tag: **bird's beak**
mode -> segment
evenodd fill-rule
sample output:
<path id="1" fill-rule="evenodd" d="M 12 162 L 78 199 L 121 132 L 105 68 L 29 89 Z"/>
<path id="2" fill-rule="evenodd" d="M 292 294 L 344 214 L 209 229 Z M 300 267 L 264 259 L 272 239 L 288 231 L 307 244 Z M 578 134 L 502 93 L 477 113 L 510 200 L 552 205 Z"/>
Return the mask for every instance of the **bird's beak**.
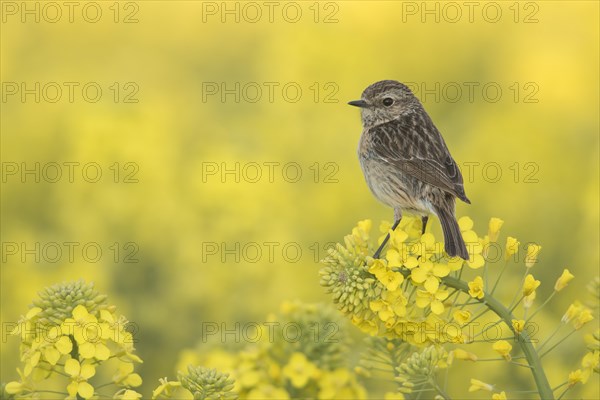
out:
<path id="1" fill-rule="evenodd" d="M 348 104 L 354 106 L 363 108 L 368 106 L 368 103 L 364 100 L 360 99 L 362 100 L 356 100 L 348 102 Z"/>

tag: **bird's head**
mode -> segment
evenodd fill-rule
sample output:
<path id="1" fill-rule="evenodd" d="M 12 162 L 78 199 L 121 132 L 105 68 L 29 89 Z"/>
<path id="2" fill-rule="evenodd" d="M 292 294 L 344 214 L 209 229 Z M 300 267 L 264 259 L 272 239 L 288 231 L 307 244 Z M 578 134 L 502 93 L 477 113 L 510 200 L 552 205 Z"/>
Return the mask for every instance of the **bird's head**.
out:
<path id="1" fill-rule="evenodd" d="M 419 101 L 407 86 L 397 81 L 391 80 L 384 80 L 375 83 L 366 88 L 363 93 L 360 100 L 351 101 L 347 104 L 361 108 L 362 121 L 365 127 L 375 126 L 396 119 L 404 114 L 410 113 L 421 106 Z"/>

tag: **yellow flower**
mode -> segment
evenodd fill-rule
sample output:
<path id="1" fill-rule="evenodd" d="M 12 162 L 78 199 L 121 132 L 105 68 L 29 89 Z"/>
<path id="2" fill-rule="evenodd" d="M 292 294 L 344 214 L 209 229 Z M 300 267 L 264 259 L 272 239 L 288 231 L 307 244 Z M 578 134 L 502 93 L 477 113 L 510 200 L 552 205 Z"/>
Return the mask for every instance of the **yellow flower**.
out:
<path id="1" fill-rule="evenodd" d="M 401 246 L 400 251 L 396 248 L 389 248 L 386 253 L 386 259 L 390 268 L 394 268 L 403 266 L 408 256 L 408 250 L 405 246 Z"/>
<path id="2" fill-rule="evenodd" d="M 51 365 L 56 365 L 62 356 L 70 353 L 73 345 L 71 339 L 67 336 L 63 335 L 59 335 L 61 332 L 59 326 L 53 326 L 47 330 L 43 336 L 36 338 L 31 345 L 28 355 L 24 372 L 25 376 L 29 376 L 35 366 L 37 366 L 40 359 L 42 357 Z"/>
<path id="3" fill-rule="evenodd" d="M 563 316 L 561 320 L 562 323 L 567 323 L 569 322 L 580 315 L 583 309 L 583 307 L 580 303 L 576 301 L 576 302 L 571 304 Z"/>
<path id="4" fill-rule="evenodd" d="M 35 322 L 31 321 L 43 310 L 39 307 L 33 307 L 27 312 L 25 316 L 22 316 L 18 322 L 16 327 L 9 332 L 10 335 L 20 335 L 23 342 L 29 341 L 33 338 L 35 338 Z"/>
<path id="5" fill-rule="evenodd" d="M 454 343 L 468 343 L 470 335 L 462 331 L 459 327 L 454 324 L 447 324 L 440 330 L 440 335 L 443 337 L 441 341 L 446 341 Z"/>
<path id="6" fill-rule="evenodd" d="M 375 275 L 378 281 L 380 281 L 387 289 L 391 291 L 395 291 L 404 280 L 404 276 L 398 272 L 394 272 L 385 262 L 380 259 L 374 259 L 371 264 L 369 268 L 369 272 Z"/>
<path id="7" fill-rule="evenodd" d="M 245 397 L 248 400 L 286 400 L 290 399 L 289 393 L 285 390 L 283 388 L 279 388 L 269 384 L 262 384 L 257 387 L 252 389 Z"/>
<path id="8" fill-rule="evenodd" d="M 414 268 L 419 266 L 419 262 L 418 258 L 413 256 L 408 256 L 404 262 L 403 266 L 411 270 Z"/>
<path id="9" fill-rule="evenodd" d="M 525 279 L 523 286 L 523 294 L 524 296 L 528 296 L 535 292 L 535 291 L 539 286 L 541 282 L 539 280 L 535 280 L 535 279 L 532 274 L 528 274 Z"/>
<path id="10" fill-rule="evenodd" d="M 496 393 L 492 394 L 492 400 L 505 400 L 507 399 L 506 394 L 503 390 L 502 392 L 498 393 Z"/>
<path id="11" fill-rule="evenodd" d="M 404 280 L 404 276 L 400 273 L 389 270 L 382 274 L 377 276 L 377 279 L 385 286 L 387 290 L 391 291 L 395 291 L 400 285 Z"/>
<path id="12" fill-rule="evenodd" d="M 473 269 L 477 269 L 481 268 L 485 264 L 485 260 L 483 256 L 483 252 L 484 248 L 483 243 L 484 243 L 477 235 L 474 231 L 470 230 L 462 232 L 463 238 L 465 242 L 469 256 L 469 258 L 466 262 L 469 267 Z"/>
<path id="13" fill-rule="evenodd" d="M 590 352 L 585 355 L 582 360 L 581 364 L 583 369 L 582 372 L 582 382 L 587 384 L 587 381 L 593 372 L 595 371 L 597 372 L 600 365 L 600 351 L 593 351 L 595 352 Z"/>
<path id="14" fill-rule="evenodd" d="M 494 217 L 490 219 L 488 229 L 488 233 L 489 241 L 492 242 L 496 242 L 497 239 L 499 235 L 500 230 L 504 222 L 504 221 L 498 218 Z"/>
<path id="15" fill-rule="evenodd" d="M 448 268 L 452 271 L 456 271 L 460 270 L 463 266 L 465 262 L 462 258 L 458 257 L 451 257 L 447 262 Z"/>
<path id="16" fill-rule="evenodd" d="M 474 392 L 480 390 L 493 391 L 494 387 L 493 385 L 489 384 L 486 383 L 476 379 L 471 378 L 470 382 L 470 386 L 468 390 L 470 392 Z"/>
<path id="17" fill-rule="evenodd" d="M 44 353 L 44 358 L 52 365 L 56 365 L 57 361 L 59 360 L 61 355 L 69 354 L 72 350 L 72 343 L 71 339 L 67 336 L 63 335 L 54 342 L 52 346 L 47 349 Z"/>
<path id="18" fill-rule="evenodd" d="M 139 357 L 131 355 L 129 350 L 133 351 L 132 334 L 125 331 L 126 320 L 124 316 L 117 318 L 113 314 L 116 308 L 107 304 L 105 295 L 100 295 L 92 286 L 80 281 L 50 286 L 39 293 L 40 300 L 34 300 L 35 307 L 31 308 L 25 317 L 24 324 L 29 332 L 22 337 L 21 358 L 24 364 L 20 382 L 26 384 L 31 381 L 40 381 L 51 379 L 53 372 L 67 378 L 65 383 L 68 399 L 88 399 L 96 395 L 94 386 L 88 380 L 96 374 L 96 370 L 104 361 L 114 357 L 116 363 L 134 357 L 140 362 Z M 132 399 L 140 397 L 135 391 L 127 391 L 128 386 L 140 386 L 141 378 L 136 374 L 128 374 L 118 384 L 125 387 L 115 394 L 115 398 Z M 34 395 L 36 390 L 14 385 L 14 390 L 22 388 Z M 123 343 L 124 335 L 116 335 L 117 331 L 129 335 Z M 111 340 L 111 350 L 106 346 Z"/>
<path id="19" fill-rule="evenodd" d="M 139 387 L 142 383 L 142 379 L 138 373 L 134 373 L 134 367 L 133 363 L 129 362 L 119 362 L 118 371 L 113 377 L 113 382 L 118 385 L 122 386 L 131 387 Z"/>
<path id="20" fill-rule="evenodd" d="M 587 348 L 592 351 L 600 351 L 600 329 L 597 329 L 595 332 L 585 335 L 584 339 L 586 344 Z"/>
<path id="21" fill-rule="evenodd" d="M 33 350 L 25 353 L 24 352 L 25 360 L 25 365 L 23 371 L 23 373 L 25 377 L 29 377 L 32 373 L 32 372 L 38 364 L 41 356 L 41 354 L 39 351 L 35 351 L 35 349 L 31 349 Z"/>
<path id="22" fill-rule="evenodd" d="M 241 354 L 244 356 L 252 356 L 245 360 L 244 360 L 239 363 L 238 368 L 236 379 L 236 383 L 242 388 L 250 388 L 254 387 L 261 381 L 262 375 L 262 371 L 257 370 L 256 365 L 256 360 L 252 358 L 255 355 L 245 354 Z"/>
<path id="23" fill-rule="evenodd" d="M 411 277 L 412 281 L 418 284 L 423 284 L 424 288 L 430 293 L 434 294 L 438 290 L 441 277 L 445 277 L 450 273 L 450 269 L 446 264 L 434 263 L 430 261 L 419 261 L 419 266 L 411 270 Z"/>
<path id="24" fill-rule="evenodd" d="M 372 320 L 366 320 L 355 315 L 353 316 L 352 317 L 352 323 L 356 326 L 362 331 L 372 336 L 376 336 L 379 331 L 378 325 Z"/>
<path id="25" fill-rule="evenodd" d="M 71 377 L 71 383 L 67 386 L 67 390 L 71 398 L 77 395 L 87 399 L 94 395 L 94 389 L 92 385 L 87 382 L 87 380 L 95 375 L 95 369 L 94 365 L 86 363 L 81 364 L 80 362 L 71 358 L 65 362 L 64 369 L 65 373 Z"/>
<path id="26" fill-rule="evenodd" d="M 359 229 L 366 233 L 369 233 L 372 227 L 372 220 L 368 219 L 360 221 L 357 223 L 358 229 Z"/>
<path id="27" fill-rule="evenodd" d="M 528 245 L 526 254 L 525 259 L 525 265 L 528 269 L 529 268 L 533 267 L 537 261 L 538 255 L 542 248 L 541 246 L 533 243 L 532 243 Z"/>
<path id="28" fill-rule="evenodd" d="M 358 221 L 357 226 L 352 229 L 352 234 L 347 236 L 345 240 L 347 246 L 366 251 L 368 247 L 367 241 L 369 237 L 369 232 L 371 228 L 372 223 L 370 220 Z"/>
<path id="29" fill-rule="evenodd" d="M 565 288 L 568 284 L 574 277 L 574 275 L 572 275 L 568 269 L 564 269 L 562 274 L 561 275 L 557 280 L 555 284 L 554 290 L 558 292 L 559 292 Z"/>
<path id="30" fill-rule="evenodd" d="M 391 232 L 390 235 L 390 244 L 393 248 L 397 248 L 398 249 L 402 247 L 404 247 L 404 243 L 409 236 L 404 230 L 397 228 L 397 229 Z"/>
<path id="31" fill-rule="evenodd" d="M 396 316 L 403 317 L 406 313 L 407 300 L 404 296 L 401 291 L 393 291 L 395 292 L 386 291 L 381 295 L 381 299 L 370 302 L 370 308 L 373 312 L 377 313 L 380 319 L 385 322 Z"/>
<path id="32" fill-rule="evenodd" d="M 488 258 L 490 247 L 490 240 L 488 235 L 485 235 L 484 237 L 480 239 L 480 243 L 482 247 L 482 256 L 486 259 Z"/>
<path id="33" fill-rule="evenodd" d="M 296 352 L 291 355 L 289 362 L 283 369 L 283 375 L 289 379 L 294 387 L 301 388 L 305 386 L 311 378 L 316 377 L 319 371 L 317 367 L 313 363 L 309 361 L 303 353 Z"/>
<path id="34" fill-rule="evenodd" d="M 469 282 L 468 283 L 469 290 L 469 294 L 474 298 L 482 299 L 484 296 L 484 286 L 482 278 L 478 275 L 473 281 Z"/>
<path id="35" fill-rule="evenodd" d="M 159 379 L 160 385 L 154 390 L 152 394 L 152 398 L 155 399 L 164 392 L 165 396 L 170 397 L 177 388 L 181 387 L 181 382 L 177 381 L 169 381 L 166 377 Z"/>
<path id="36" fill-rule="evenodd" d="M 334 370 L 326 372 L 320 377 L 318 384 L 320 389 L 318 396 L 319 399 L 357 398 L 357 396 L 354 390 L 356 386 L 357 386 L 353 376 L 350 371 L 344 368 L 338 368 Z"/>
<path id="37" fill-rule="evenodd" d="M 409 256 L 410 244 L 404 242 L 410 237 L 404 230 L 398 228 L 390 234 L 389 248 L 386 253 L 386 257 L 388 264 L 391 268 L 403 266 Z"/>
<path id="38" fill-rule="evenodd" d="M 534 290 L 534 292 L 527 296 L 524 296 L 523 301 L 523 305 L 525 309 L 527 309 L 531 307 L 536 297 L 536 293 Z"/>
<path id="39" fill-rule="evenodd" d="M 18 394 L 24 391 L 26 388 L 24 384 L 20 382 L 14 381 L 10 381 L 12 382 L 8 382 L 4 388 L 7 394 Z"/>
<path id="40" fill-rule="evenodd" d="M 576 330 L 578 330 L 584 325 L 594 319 L 593 315 L 590 309 L 584 307 L 577 317 L 574 322 L 574 326 Z"/>
<path id="41" fill-rule="evenodd" d="M 471 218 L 467 217 L 461 217 L 458 221 L 458 225 L 466 245 L 469 256 L 469 260 L 465 261 L 470 268 L 475 269 L 481 268 L 485 262 L 483 255 L 484 245 L 484 241 L 482 241 L 472 229 L 474 224 Z M 449 267 L 454 271 L 455 264 Z M 452 264 L 459 262 L 460 261 L 453 261 Z"/>
<path id="42" fill-rule="evenodd" d="M 467 310 L 456 310 L 453 314 L 453 316 L 454 320 L 458 322 L 461 326 L 465 324 L 470 320 L 471 316 L 471 312 Z"/>
<path id="43" fill-rule="evenodd" d="M 512 349 L 512 345 L 506 341 L 504 340 L 499 340 L 493 344 L 493 349 L 497 352 L 504 358 L 508 361 L 510 361 L 511 357 L 510 353 Z"/>
<path id="44" fill-rule="evenodd" d="M 568 382 L 570 388 L 578 383 L 582 382 L 583 378 L 583 374 L 581 370 L 582 369 L 578 369 L 569 373 L 568 378 Z"/>
<path id="45" fill-rule="evenodd" d="M 512 322 L 512 326 L 515 332 L 517 333 L 521 333 L 523 330 L 524 329 L 525 321 L 521 319 L 521 320 L 514 319 L 510 322 Z"/>
<path id="46" fill-rule="evenodd" d="M 478 358 L 475 354 L 471 353 L 459 348 L 453 350 L 452 355 L 453 353 L 453 358 L 463 360 L 473 361 L 477 361 L 479 359 Z"/>
<path id="47" fill-rule="evenodd" d="M 420 345 L 427 342 L 436 343 L 444 343 L 446 342 L 461 343 L 465 342 L 463 334 L 459 327 L 454 324 L 450 324 L 444 323 L 444 319 L 441 318 L 434 313 L 430 313 L 423 322 L 421 319 L 419 323 L 402 321 L 395 328 L 395 333 L 405 341 L 414 344 Z"/>
<path id="48" fill-rule="evenodd" d="M 387 266 L 385 262 L 383 260 L 379 259 L 369 259 L 370 263 L 368 271 L 372 274 L 375 275 L 383 273 L 387 270 Z"/>
<path id="49" fill-rule="evenodd" d="M 82 358 L 87 359 L 95 358 L 102 361 L 107 360 L 110 356 L 110 351 L 104 343 L 102 339 L 106 339 L 111 337 L 111 330 L 109 324 L 105 322 L 99 323 L 96 317 L 88 312 L 84 305 L 78 305 L 72 311 L 72 318 L 67 318 L 61 326 L 61 330 L 72 334 L 76 341 L 79 347 L 79 353 Z M 104 315 L 110 314 L 106 310 Z"/>
<path id="50" fill-rule="evenodd" d="M 474 269 L 478 269 L 484 266 L 485 260 L 484 250 L 486 243 L 485 239 L 478 238 L 472 243 L 467 245 L 467 249 L 470 256 L 469 260 L 467 262 L 470 268 Z"/>
<path id="51" fill-rule="evenodd" d="M 472 230 L 474 224 L 473 220 L 469 217 L 468 216 L 464 216 L 460 218 L 459 218 L 457 222 L 458 222 L 459 228 L 461 232 Z"/>
<path id="52" fill-rule="evenodd" d="M 519 249 L 520 243 L 516 238 L 511 237 L 507 237 L 507 239 L 505 249 L 505 259 L 508 260 L 515 254 L 517 253 Z"/>
<path id="53" fill-rule="evenodd" d="M 438 315 L 444 312 L 444 308 L 443 301 L 449 296 L 449 292 L 445 290 L 439 290 L 433 294 L 427 291 L 417 290 L 416 297 L 416 303 L 417 307 L 422 308 L 429 306 L 431 310 L 434 314 Z"/>
<path id="54" fill-rule="evenodd" d="M 107 360 L 110 356 L 110 351 L 107 346 L 103 342 L 98 341 L 94 343 L 87 342 L 80 345 L 79 350 L 81 357 L 85 359 L 94 358 L 98 360 Z"/>
<path id="55" fill-rule="evenodd" d="M 430 233 L 425 233 L 420 237 L 419 242 L 416 247 L 413 246 L 412 250 L 416 250 L 416 254 L 418 255 L 421 260 L 426 260 L 430 259 L 433 255 L 441 252 L 442 250 L 441 244 L 435 241 L 434 235 Z"/>

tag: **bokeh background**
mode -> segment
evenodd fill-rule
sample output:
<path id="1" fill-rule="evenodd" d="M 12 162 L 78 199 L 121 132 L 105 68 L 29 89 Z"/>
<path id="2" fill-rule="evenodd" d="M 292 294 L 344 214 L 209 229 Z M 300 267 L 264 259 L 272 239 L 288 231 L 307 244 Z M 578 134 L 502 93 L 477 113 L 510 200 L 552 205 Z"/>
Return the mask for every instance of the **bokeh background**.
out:
<path id="1" fill-rule="evenodd" d="M 231 324 L 262 320 L 283 301 L 330 302 L 318 282 L 318 262 L 330 242 L 340 240 L 359 219 L 390 220 L 393 213 L 370 196 L 355 153 L 361 128 L 358 110 L 346 105 L 368 85 L 383 78 L 411 82 L 462 168 L 472 205 L 458 204 L 457 214 L 471 216 L 482 235 L 491 216 L 506 220 L 503 230 L 525 244 L 533 241 L 544 246 L 534 273 L 544 282 L 538 296 L 548 295 L 559 272 L 568 267 L 577 279 L 546 311 L 541 320 L 557 321 L 573 298 L 584 298 L 585 284 L 598 274 L 599 258 L 599 42 L 598 2 L 580 1 L 478 2 L 470 17 L 467 6 L 449 8 L 442 2 L 349 1 L 277 3 L 270 22 L 269 9 L 260 2 L 261 18 L 245 2 L 143 1 L 119 3 L 117 16 L 112 2 L 98 2 L 103 14 L 97 23 L 86 22 L 78 7 L 70 23 L 66 6 L 54 24 L 54 10 L 40 8 L 40 22 L 3 3 L 1 50 L 2 110 L 2 256 L 1 281 L 2 323 L 17 321 L 41 288 L 64 280 L 89 279 L 136 325 L 144 393 L 149 393 L 161 376 L 173 376 L 181 350 L 197 345 L 205 321 Z M 1 381 L 15 380 L 19 343 L 2 331 Z M 574 343 L 556 351 L 561 362 L 549 374 L 559 380 L 578 364 L 583 351 Z M 91 81 L 103 89 L 96 103 L 85 100 L 80 89 Z M 104 251 L 97 263 L 82 254 L 83 245 L 90 243 Z M 31 93 L 21 100 L 21 82 L 32 88 L 40 81 L 40 102 Z M 511 377 L 479 369 L 479 378 L 498 382 Z M 92 162 L 103 174 L 97 183 L 86 182 L 96 169 L 81 169 Z M 598 386 L 595 382 L 577 396 L 598 397 Z M 50 163 L 62 165 L 62 178 L 54 182 Z M 507 283 L 518 285 L 522 270 L 507 273 Z M 52 84 L 43 90 L 48 82 L 57 82 L 64 92 L 56 103 Z M 40 179 L 20 172 L 39 163 Z M 56 261 L 50 243 L 58 243 L 64 254 Z M 72 103 L 64 82 L 77 82 Z M 65 242 L 79 243 L 71 260 Z M 65 163 L 77 163 L 72 183 Z M 234 91 L 237 82 L 241 90 L 221 96 L 222 84 Z M 239 180 L 234 173 L 221 176 L 222 168 L 239 169 Z M 25 251 L 37 245 L 39 260 Z M 223 6 L 238 11 L 238 15 L 223 13 Z M 440 233 L 439 223 L 433 219 L 432 232 Z M 257 163 L 262 175 L 254 182 Z"/>

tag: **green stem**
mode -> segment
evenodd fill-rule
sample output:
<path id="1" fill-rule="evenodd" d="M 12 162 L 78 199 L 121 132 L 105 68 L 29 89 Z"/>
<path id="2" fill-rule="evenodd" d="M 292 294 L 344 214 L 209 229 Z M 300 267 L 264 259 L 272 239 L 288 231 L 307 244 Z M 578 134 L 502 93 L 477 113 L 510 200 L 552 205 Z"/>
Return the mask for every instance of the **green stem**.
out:
<path id="1" fill-rule="evenodd" d="M 508 311 L 508 312 L 512 314 L 513 311 L 518 307 L 521 302 L 525 297 L 523 294 L 516 303 L 514 303 Z"/>
<path id="2" fill-rule="evenodd" d="M 551 301 L 554 296 L 557 292 L 555 291 L 553 291 L 551 295 L 546 299 L 542 305 L 538 307 L 534 313 L 528 318 L 526 319 L 526 323 L 532 320 L 543 308 L 543 307 L 547 305 L 547 303 Z"/>
<path id="3" fill-rule="evenodd" d="M 513 361 L 510 361 L 511 364 L 522 367 L 526 368 L 530 368 L 532 367 L 527 364 L 524 364 Z"/>
<path id="4" fill-rule="evenodd" d="M 520 289 L 516 291 L 512 301 L 511 302 L 509 307 L 510 309 L 514 309 L 514 306 L 519 304 L 518 301 L 515 305 L 515 300 L 516 302 L 518 297 L 522 292 L 522 288 L 525 281 L 525 279 L 528 273 L 528 271 L 526 270 L 521 281 L 521 283 L 519 288 Z"/>
<path id="5" fill-rule="evenodd" d="M 542 399 L 554 399 L 554 395 L 544 371 L 541 360 L 532 343 L 527 332 L 524 330 L 519 334 L 520 338 L 519 343 L 530 367 L 539 393 Z M 512 329 L 512 321 L 514 317 L 508 309 L 494 297 L 488 297 L 487 295 L 482 299 L 478 299 L 481 303 L 485 304 Z M 448 276 L 442 278 L 442 282 L 449 287 L 461 290 L 463 292 L 468 294 L 469 289 L 467 282 Z"/>
<path id="6" fill-rule="evenodd" d="M 490 308 L 488 306 L 486 309 L 484 301 L 482 304 L 479 309 L 484 308 L 484 310 L 479 313 L 469 321 L 469 324 L 473 323 L 488 312 L 490 311 Z"/>
<path id="7" fill-rule="evenodd" d="M 541 351 L 550 341 L 559 331 L 559 330 L 565 325 L 561 322 L 547 338 L 542 342 L 540 346 L 538 346 L 538 351 Z"/>
<path id="8" fill-rule="evenodd" d="M 568 381 L 566 381 L 562 383 L 554 388 L 552 389 L 555 391 L 564 386 L 568 384 Z"/>
<path id="9" fill-rule="evenodd" d="M 561 400 L 564 396 L 571 388 L 571 386 L 570 386 L 566 388 L 563 392 L 558 398 L 558 400 Z"/>
<path id="10" fill-rule="evenodd" d="M 447 299 L 447 301 L 452 302 L 452 304 L 456 304 L 456 303 L 461 292 L 460 291 L 455 289 L 449 295 Z M 451 317 L 452 309 L 450 308 L 449 307 L 447 315 L 447 319 L 450 319 Z M 452 298 L 455 294 L 456 296 L 456 297 L 453 301 Z"/>
<path id="11" fill-rule="evenodd" d="M 575 329 L 571 331 L 571 332 L 561 339 L 556 343 L 549 349 L 544 352 L 541 356 L 542 357 L 551 352 L 551 351 L 574 333 L 577 331 Z"/>
<path id="12" fill-rule="evenodd" d="M 505 259 L 505 263 L 497 278 L 495 283 L 490 293 L 490 295 L 493 295 L 508 265 L 508 261 L 506 260 Z"/>
<path id="13" fill-rule="evenodd" d="M 441 389 L 437 383 L 436 383 L 435 379 L 431 378 L 430 381 L 430 383 L 442 398 L 446 400 L 450 400 L 450 398 L 445 392 L 442 388 Z"/>
<path id="14" fill-rule="evenodd" d="M 77 342 L 74 337 L 73 335 L 69 335 L 69 337 L 72 343 L 72 350 L 70 354 L 71 358 L 72 358 L 80 362 L 79 357 L 79 351 Z M 84 400 L 77 392 L 76 396 L 76 400 Z"/>
<path id="15" fill-rule="evenodd" d="M 484 334 L 491 329 L 497 326 L 503 322 L 501 319 L 497 321 L 490 326 L 484 329 L 480 332 L 472 337 L 472 339 L 475 339 L 480 336 Z"/>

